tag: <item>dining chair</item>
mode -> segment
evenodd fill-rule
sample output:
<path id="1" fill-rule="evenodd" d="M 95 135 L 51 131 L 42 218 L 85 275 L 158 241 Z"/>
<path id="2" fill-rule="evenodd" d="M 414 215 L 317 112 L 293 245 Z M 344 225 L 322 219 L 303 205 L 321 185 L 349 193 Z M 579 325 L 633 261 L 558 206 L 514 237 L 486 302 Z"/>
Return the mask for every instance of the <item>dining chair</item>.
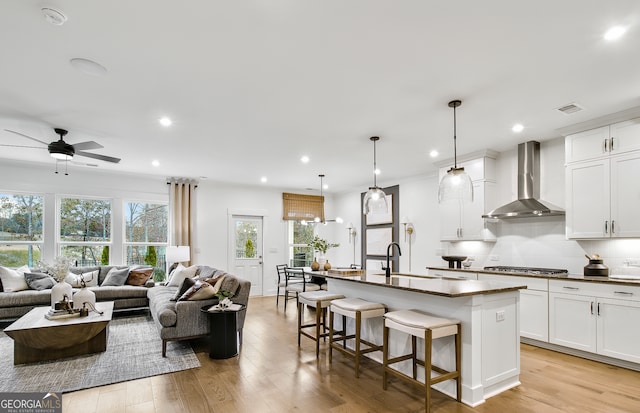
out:
<path id="1" fill-rule="evenodd" d="M 286 276 L 285 277 L 285 288 L 284 299 L 285 297 L 284 308 L 286 313 L 287 302 L 289 299 L 289 293 L 295 293 L 295 296 L 290 298 L 296 298 L 296 303 L 297 305 L 299 293 L 309 291 L 316 291 L 320 290 L 320 285 L 311 282 L 310 276 L 306 274 L 303 268 L 287 267 L 285 269 Z"/>

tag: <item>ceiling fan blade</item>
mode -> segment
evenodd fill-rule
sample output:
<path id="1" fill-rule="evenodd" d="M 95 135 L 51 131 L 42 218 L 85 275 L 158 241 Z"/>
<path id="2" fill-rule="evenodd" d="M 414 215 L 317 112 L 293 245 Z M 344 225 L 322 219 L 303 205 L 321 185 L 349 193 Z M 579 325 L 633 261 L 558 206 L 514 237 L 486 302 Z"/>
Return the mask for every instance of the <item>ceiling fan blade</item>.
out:
<path id="1" fill-rule="evenodd" d="M 18 132 L 12 130 L 6 129 L 4 129 L 5 131 L 16 134 L 29 139 L 37 142 L 42 144 L 46 146 L 48 145 L 48 143 L 40 140 Z"/>
<path id="2" fill-rule="evenodd" d="M 76 155 L 92 158 L 105 161 L 108 162 L 115 163 L 119 163 L 121 159 L 104 155 L 81 151 L 76 151 L 75 154 Z"/>
<path id="3" fill-rule="evenodd" d="M 104 147 L 96 142 L 92 141 L 85 141 L 87 142 L 83 142 L 77 143 L 72 145 L 76 151 L 79 150 L 84 150 L 99 149 L 104 148 Z"/>
<path id="4" fill-rule="evenodd" d="M 1 144 L 0 144 L 0 146 L 10 147 L 25 148 L 42 149 L 47 149 L 44 147 L 40 147 L 21 145 Z"/>

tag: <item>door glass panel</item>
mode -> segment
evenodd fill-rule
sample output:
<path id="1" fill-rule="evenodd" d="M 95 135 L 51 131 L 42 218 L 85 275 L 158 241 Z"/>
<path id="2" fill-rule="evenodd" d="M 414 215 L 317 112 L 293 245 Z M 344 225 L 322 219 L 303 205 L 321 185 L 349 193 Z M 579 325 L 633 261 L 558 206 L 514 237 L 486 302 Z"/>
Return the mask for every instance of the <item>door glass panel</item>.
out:
<path id="1" fill-rule="evenodd" d="M 252 221 L 237 220 L 235 227 L 236 240 L 235 251 L 235 257 L 238 259 L 255 259 L 258 255 L 258 228 L 256 223 Z"/>

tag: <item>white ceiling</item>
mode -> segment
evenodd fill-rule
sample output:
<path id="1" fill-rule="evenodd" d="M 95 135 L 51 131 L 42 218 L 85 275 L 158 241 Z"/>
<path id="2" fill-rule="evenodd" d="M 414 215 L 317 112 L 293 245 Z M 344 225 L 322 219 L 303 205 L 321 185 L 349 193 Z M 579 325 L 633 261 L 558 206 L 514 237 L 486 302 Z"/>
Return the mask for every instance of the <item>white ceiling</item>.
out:
<path id="1" fill-rule="evenodd" d="M 373 147 L 368 137 L 379 134 L 378 159 L 381 184 L 393 184 L 405 177 L 434 171 L 430 150 L 440 150 L 440 159 L 453 157 L 453 113 L 446 103 L 455 98 L 463 100 L 458 114 L 458 154 L 484 149 L 507 150 L 528 139 L 545 140 L 560 136 L 557 129 L 640 105 L 640 0 L 540 0 L 536 1 L 490 0 L 427 1 L 423 0 L 273 0 L 217 1 L 210 0 L 58 1 L 2 1 L 0 12 L 0 144 L 39 145 L 3 130 L 12 129 L 48 142 L 56 139 L 52 127 L 67 128 L 69 144 L 93 139 L 105 147 L 94 152 L 123 158 L 117 166 L 76 156 L 76 160 L 99 164 L 98 169 L 197 178 L 258 185 L 264 175 L 268 186 L 294 189 L 319 188 L 318 174 L 325 173 L 330 192 L 367 188 L 372 182 Z M 55 167 L 46 150 L 0 147 L 0 157 L 43 162 Z M 94 60 L 109 70 L 104 77 L 91 76 L 73 69 L 68 60 L 80 57 Z M 62 11 L 69 19 L 60 27 L 46 22 L 39 9 L 45 5 Z M 625 36 L 617 42 L 604 42 L 602 33 L 615 24 L 629 27 Z M 571 116 L 555 109 L 573 101 L 586 109 Z M 175 121 L 171 128 L 162 128 L 156 120 L 165 114 Z M 520 135 L 510 131 L 516 121 L 526 126 Z M 81 173 L 83 167 L 70 165 L 70 173 Z M 308 155 L 312 160 L 303 166 L 300 156 Z M 160 167 L 150 166 L 153 159 L 160 161 Z"/>

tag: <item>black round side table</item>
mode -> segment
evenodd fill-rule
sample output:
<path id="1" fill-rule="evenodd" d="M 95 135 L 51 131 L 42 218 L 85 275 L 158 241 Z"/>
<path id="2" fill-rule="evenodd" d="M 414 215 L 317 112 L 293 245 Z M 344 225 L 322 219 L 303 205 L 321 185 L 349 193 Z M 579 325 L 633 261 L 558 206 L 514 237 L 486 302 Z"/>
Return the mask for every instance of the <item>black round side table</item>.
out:
<path id="1" fill-rule="evenodd" d="M 244 304 L 239 310 L 216 310 L 208 311 L 212 306 L 201 307 L 201 311 L 207 314 L 210 322 L 209 345 L 209 357 L 215 359 L 224 359 L 233 357 L 238 354 L 238 344 L 237 321 L 238 313 L 247 309 Z"/>

